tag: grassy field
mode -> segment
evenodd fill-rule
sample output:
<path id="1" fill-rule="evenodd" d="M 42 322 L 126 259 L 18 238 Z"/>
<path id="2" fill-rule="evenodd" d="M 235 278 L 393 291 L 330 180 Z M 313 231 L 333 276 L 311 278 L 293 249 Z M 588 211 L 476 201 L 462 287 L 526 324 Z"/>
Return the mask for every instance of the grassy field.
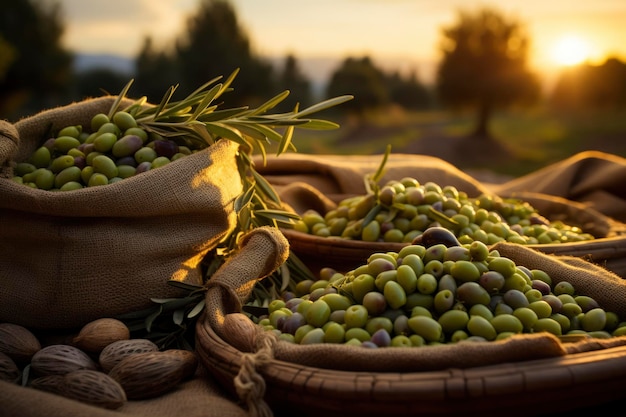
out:
<path id="1" fill-rule="evenodd" d="M 473 129 L 474 119 L 472 114 L 458 114 L 440 111 L 408 113 L 395 109 L 382 113 L 375 113 L 359 119 L 323 117 L 340 123 L 341 128 L 326 132 L 298 130 L 294 138 L 298 153 L 325 154 L 383 154 L 388 144 L 392 146 L 392 153 L 410 153 L 430 155 L 439 157 L 468 172 L 488 171 L 504 177 L 515 177 L 528 173 L 586 150 L 596 150 L 626 157 L 626 110 L 605 112 L 598 111 L 565 114 L 553 112 L 545 108 L 536 108 L 531 110 L 500 112 L 492 118 L 491 127 L 494 141 L 491 143 L 477 140 L 467 136 Z"/>

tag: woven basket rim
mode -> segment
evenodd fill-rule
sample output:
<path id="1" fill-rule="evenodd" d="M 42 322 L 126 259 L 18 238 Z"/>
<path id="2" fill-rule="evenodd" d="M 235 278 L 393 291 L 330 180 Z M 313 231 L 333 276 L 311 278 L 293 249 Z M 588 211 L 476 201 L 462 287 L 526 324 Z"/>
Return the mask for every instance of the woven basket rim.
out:
<path id="1" fill-rule="evenodd" d="M 464 369 L 451 368 L 436 371 L 394 372 L 351 371 L 320 368 L 274 359 L 258 370 L 266 384 L 265 400 L 273 407 L 309 407 L 308 413 L 328 412 L 332 415 L 355 415 L 356 408 L 347 414 L 333 408 L 333 404 L 350 404 L 355 400 L 364 407 L 359 415 L 375 415 L 383 411 L 392 413 L 415 408 L 412 412 L 435 413 L 470 410 L 499 409 L 506 404 L 525 407 L 527 416 L 546 409 L 529 407 L 528 399 L 539 397 L 546 401 L 559 396 L 568 402 L 553 411 L 596 404 L 625 397 L 620 381 L 626 378 L 626 345 L 548 358 L 481 366 Z M 199 360 L 233 393 L 237 393 L 232 384 L 240 370 L 246 353 L 240 351 L 225 341 L 205 322 L 199 321 L 196 335 Z M 605 387 L 606 391 L 591 395 L 589 390 L 596 386 Z"/>

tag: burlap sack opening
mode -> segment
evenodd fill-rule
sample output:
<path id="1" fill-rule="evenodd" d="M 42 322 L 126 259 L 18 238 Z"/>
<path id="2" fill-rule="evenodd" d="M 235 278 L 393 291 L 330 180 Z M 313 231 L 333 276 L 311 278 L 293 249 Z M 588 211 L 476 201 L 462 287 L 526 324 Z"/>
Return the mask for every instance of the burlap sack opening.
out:
<path id="1" fill-rule="evenodd" d="M 626 336 L 607 339 L 586 339 L 573 343 L 565 343 L 549 333 L 522 334 L 497 342 L 473 343 L 465 342 L 434 347 L 373 349 L 333 344 L 297 345 L 277 340 L 275 336 L 257 326 L 246 330 L 226 327 L 223 323 L 227 314 L 236 314 L 245 294 L 238 291 L 239 303 L 215 301 L 233 292 L 227 288 L 244 288 L 246 284 L 233 275 L 220 277 L 226 290 L 209 290 L 206 300 L 219 308 L 208 310 L 203 321 L 198 322 L 196 334 L 198 357 L 211 373 L 234 394 L 241 393 L 236 386 L 245 380 L 248 385 L 246 400 L 254 415 L 267 415 L 267 409 L 257 405 L 267 403 L 271 410 L 279 415 L 375 416 L 380 414 L 439 415 L 461 412 L 467 416 L 506 409 L 512 415 L 538 415 L 549 412 L 561 412 L 626 397 L 620 383 L 626 375 Z M 621 317 L 626 317 L 626 282 L 602 268 L 576 257 L 547 255 L 519 245 L 501 243 L 493 247 L 520 265 L 545 270 L 556 283 L 568 279 L 582 293 L 593 297 L 608 311 L 614 311 Z M 241 341 L 249 341 L 254 348 L 245 350 Z"/>
<path id="2" fill-rule="evenodd" d="M 0 132 L 0 164 L 4 178 L 0 180 L 0 320 L 36 329 L 76 328 L 94 319 L 140 310 L 152 306 L 151 297 L 161 298 L 183 296 L 182 291 L 167 284 L 170 278 L 201 285 L 203 279 L 200 262 L 237 225 L 233 202 L 243 189 L 236 163 L 238 145 L 224 139 L 203 150 L 158 168 L 113 184 L 67 192 L 55 192 L 33 189 L 10 180 L 14 163 L 25 159 L 53 133 L 68 125 L 90 126 L 90 120 L 97 113 L 107 113 L 116 97 L 103 97 L 52 109 L 21 120 L 12 126 L 5 122 Z"/>

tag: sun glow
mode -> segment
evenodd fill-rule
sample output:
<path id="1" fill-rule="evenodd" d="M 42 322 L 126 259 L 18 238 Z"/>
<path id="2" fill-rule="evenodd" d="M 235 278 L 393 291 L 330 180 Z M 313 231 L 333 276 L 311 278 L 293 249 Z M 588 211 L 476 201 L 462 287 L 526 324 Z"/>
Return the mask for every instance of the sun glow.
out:
<path id="1" fill-rule="evenodd" d="M 573 35 L 567 35 L 560 38 L 555 44 L 552 50 L 552 58 L 556 64 L 564 66 L 570 66 L 579 64 L 589 59 L 591 55 L 591 46 L 587 41 L 580 37 Z"/>

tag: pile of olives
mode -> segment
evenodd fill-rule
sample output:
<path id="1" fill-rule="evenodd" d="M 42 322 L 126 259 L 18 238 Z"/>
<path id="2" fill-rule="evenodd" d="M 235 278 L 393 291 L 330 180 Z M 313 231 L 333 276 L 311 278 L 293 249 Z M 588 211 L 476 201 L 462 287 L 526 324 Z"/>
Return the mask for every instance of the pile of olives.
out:
<path id="1" fill-rule="evenodd" d="M 479 241 L 466 244 L 454 243 L 454 236 L 450 236 L 429 246 L 414 244 L 403 247 L 400 252 L 371 253 L 366 263 L 344 274 L 329 268 L 321 269 L 319 280 L 305 280 L 298 282 L 293 293 L 288 292 L 270 302 L 267 315 L 256 319 L 266 330 L 276 332 L 280 339 L 297 344 L 330 343 L 354 344 L 369 347 L 400 347 L 432 345 L 465 341 L 493 341 L 521 333 L 548 332 L 557 336 L 608 338 L 626 334 L 626 322 L 621 322 L 616 313 L 604 310 L 594 298 L 578 293 L 573 285 L 565 280 L 554 284 L 546 272 L 521 266 Z M 427 231 L 441 237 L 450 232 L 440 227 Z"/>
<path id="2" fill-rule="evenodd" d="M 462 244 L 479 241 L 489 245 L 502 241 L 520 244 L 550 244 L 592 240 L 595 236 L 584 232 L 578 227 L 559 221 L 552 222 L 542 216 L 527 202 L 515 199 L 507 199 L 494 195 L 483 194 L 476 198 L 471 198 L 464 192 L 458 190 L 453 186 L 441 186 L 433 182 L 420 183 L 416 179 L 408 177 L 400 180 L 389 181 L 377 192 L 344 199 L 333 209 L 323 215 L 312 209 L 306 211 L 294 226 L 294 230 L 322 237 L 335 237 L 372 242 L 388 242 L 411 243 L 429 227 L 440 226 L 452 231 Z"/>
<path id="3" fill-rule="evenodd" d="M 101 112 L 91 118 L 90 133 L 80 125 L 67 126 L 61 129 L 56 136 L 48 139 L 25 161 L 19 162 L 15 165 L 13 181 L 35 188 L 53 191 L 66 191 L 109 184 L 165 165 L 194 151 L 188 147 L 179 145 L 175 142 L 140 127 L 134 117 L 128 112 L 118 111 L 110 118 Z"/>

